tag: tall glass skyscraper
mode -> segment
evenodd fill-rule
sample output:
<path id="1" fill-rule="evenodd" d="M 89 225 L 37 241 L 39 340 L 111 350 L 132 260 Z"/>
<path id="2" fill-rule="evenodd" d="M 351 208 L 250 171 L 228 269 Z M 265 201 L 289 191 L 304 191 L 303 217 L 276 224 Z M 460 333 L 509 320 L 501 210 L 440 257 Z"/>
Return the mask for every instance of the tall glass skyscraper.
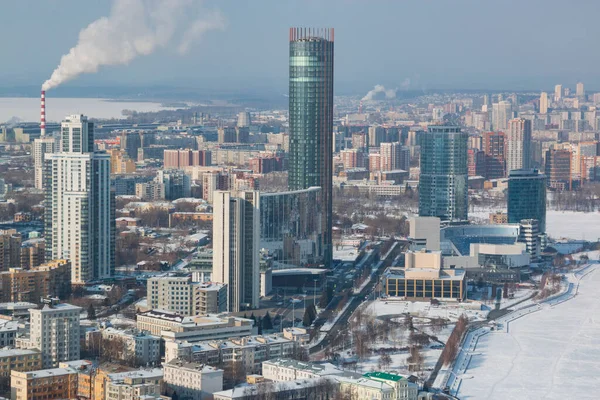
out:
<path id="1" fill-rule="evenodd" d="M 419 216 L 438 216 L 442 221 L 459 221 L 468 219 L 468 167 L 467 158 L 468 134 L 461 131 L 460 127 L 436 125 L 437 126 L 429 126 L 428 131 L 422 133 L 419 140 L 421 153 L 420 160 L 419 199 Z"/>
<path id="2" fill-rule="evenodd" d="M 290 28 L 289 94 L 289 122 L 290 144 L 289 169 L 289 190 L 300 190 L 318 186 L 322 188 L 321 207 L 323 218 L 323 231 L 322 240 L 325 266 L 329 266 L 332 258 L 332 184 L 333 130 L 333 89 L 334 29 Z"/>
<path id="3" fill-rule="evenodd" d="M 546 176 L 538 173 L 536 169 L 521 169 L 510 171 L 508 183 L 508 192 L 507 211 L 509 223 L 520 223 L 521 220 L 527 220 L 534 219 L 538 221 L 540 233 L 545 233 L 546 213 Z"/>

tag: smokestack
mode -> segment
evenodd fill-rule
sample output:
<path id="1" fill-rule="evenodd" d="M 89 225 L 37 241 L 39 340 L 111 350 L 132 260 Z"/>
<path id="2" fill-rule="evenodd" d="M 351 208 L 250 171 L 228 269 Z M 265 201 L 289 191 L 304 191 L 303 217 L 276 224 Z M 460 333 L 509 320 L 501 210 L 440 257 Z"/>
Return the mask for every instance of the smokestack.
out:
<path id="1" fill-rule="evenodd" d="M 40 125 L 41 137 L 45 136 L 46 131 L 46 127 L 45 106 L 45 90 L 41 90 L 41 114 Z"/>

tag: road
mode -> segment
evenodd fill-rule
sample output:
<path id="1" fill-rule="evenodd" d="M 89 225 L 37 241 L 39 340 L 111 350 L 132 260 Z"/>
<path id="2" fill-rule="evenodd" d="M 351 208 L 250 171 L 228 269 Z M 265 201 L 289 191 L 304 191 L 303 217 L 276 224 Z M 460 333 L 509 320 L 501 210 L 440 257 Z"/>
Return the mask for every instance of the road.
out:
<path id="1" fill-rule="evenodd" d="M 346 332 L 346 328 L 348 325 L 348 320 L 357 308 L 364 302 L 365 298 L 371 294 L 380 279 L 381 275 L 393 260 L 398 251 L 405 251 L 409 243 L 403 242 L 398 242 L 399 249 L 389 253 L 386 260 L 380 264 L 380 266 L 373 274 L 370 281 L 360 292 L 350 299 L 350 304 L 327 333 L 318 345 L 309 349 L 309 354 L 315 354 L 330 346 L 335 339 Z M 327 308 L 329 312 L 333 312 L 336 306 Z M 317 329 L 321 327 L 327 319 L 325 319 L 321 325 Z"/>

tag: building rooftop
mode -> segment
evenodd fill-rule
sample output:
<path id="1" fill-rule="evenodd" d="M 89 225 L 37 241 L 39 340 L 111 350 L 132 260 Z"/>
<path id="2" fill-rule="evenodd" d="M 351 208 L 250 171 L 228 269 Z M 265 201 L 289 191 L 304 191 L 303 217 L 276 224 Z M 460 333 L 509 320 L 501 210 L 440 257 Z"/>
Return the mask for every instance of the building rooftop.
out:
<path id="1" fill-rule="evenodd" d="M 142 369 L 130 371 L 107 374 L 112 382 L 118 382 L 128 378 L 136 379 L 137 378 L 150 379 L 163 377 L 163 372 L 162 368 L 154 368 L 150 369 Z"/>
<path id="2" fill-rule="evenodd" d="M 290 368 L 298 370 L 307 371 L 323 376 L 328 375 L 338 375 L 343 373 L 344 371 L 329 363 L 319 364 L 308 362 L 297 361 L 297 360 L 281 358 L 282 359 L 276 359 L 264 361 L 262 365 L 267 364 L 275 365 L 281 367 Z"/>
<path id="3" fill-rule="evenodd" d="M 363 376 L 367 378 L 374 378 L 378 379 L 394 381 L 396 382 L 406 378 L 400 375 L 390 373 L 382 372 L 370 372 L 363 375 Z"/>
<path id="4" fill-rule="evenodd" d="M 74 369 L 69 367 L 70 368 L 57 368 L 41 370 L 31 371 L 22 373 L 27 375 L 27 379 L 34 379 L 47 378 L 55 376 L 60 376 L 72 374 L 76 374 L 78 372 Z"/>
<path id="5" fill-rule="evenodd" d="M 0 350 L 0 358 L 10 357 L 17 356 L 23 356 L 35 354 L 40 354 L 40 351 L 36 349 L 9 349 L 5 350 Z"/>
<path id="6" fill-rule="evenodd" d="M 181 369 L 205 373 L 223 371 L 212 366 L 200 363 L 188 362 L 184 360 L 177 358 L 163 364 Z"/>

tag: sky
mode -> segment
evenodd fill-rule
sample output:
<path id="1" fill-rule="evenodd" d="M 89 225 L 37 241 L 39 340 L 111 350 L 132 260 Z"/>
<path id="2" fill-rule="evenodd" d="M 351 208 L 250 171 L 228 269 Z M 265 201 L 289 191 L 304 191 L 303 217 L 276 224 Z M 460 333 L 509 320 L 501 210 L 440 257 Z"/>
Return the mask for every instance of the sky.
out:
<path id="1" fill-rule="evenodd" d="M 184 56 L 169 47 L 159 49 L 151 55 L 139 57 L 127 65 L 100 67 L 97 73 L 83 75 L 65 84 L 69 86 L 153 86 L 220 87 L 226 90 L 279 90 L 287 93 L 288 61 L 288 30 L 290 26 L 335 27 L 335 93 L 363 93 L 377 84 L 415 89 L 551 90 L 556 83 L 574 87 L 575 82 L 584 81 L 587 90 L 600 89 L 600 53 L 595 48 L 594 39 L 600 37 L 600 1 L 594 0 L 237 0 L 204 0 L 202 7 L 207 10 L 218 9 L 225 20 L 225 29 L 208 31 Z M 2 62 L 0 66 L 0 87 L 20 85 L 39 85 L 49 77 L 63 55 L 76 44 L 79 31 L 98 18 L 109 14 L 113 0 L 3 0 L 0 29 Z"/>

